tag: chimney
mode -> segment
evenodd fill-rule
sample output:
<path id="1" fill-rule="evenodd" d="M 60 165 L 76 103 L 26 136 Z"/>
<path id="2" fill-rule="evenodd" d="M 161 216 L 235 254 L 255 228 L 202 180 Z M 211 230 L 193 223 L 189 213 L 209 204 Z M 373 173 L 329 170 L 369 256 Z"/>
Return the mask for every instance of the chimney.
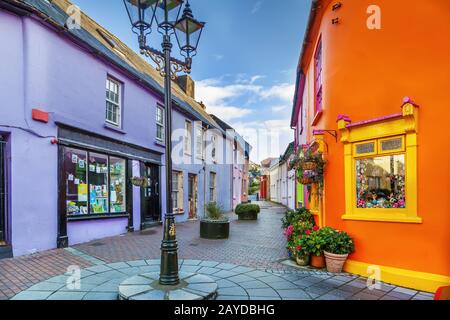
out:
<path id="1" fill-rule="evenodd" d="M 192 78 L 188 75 L 185 75 L 178 77 L 176 81 L 178 84 L 187 95 L 192 98 L 195 99 L 195 83 Z"/>

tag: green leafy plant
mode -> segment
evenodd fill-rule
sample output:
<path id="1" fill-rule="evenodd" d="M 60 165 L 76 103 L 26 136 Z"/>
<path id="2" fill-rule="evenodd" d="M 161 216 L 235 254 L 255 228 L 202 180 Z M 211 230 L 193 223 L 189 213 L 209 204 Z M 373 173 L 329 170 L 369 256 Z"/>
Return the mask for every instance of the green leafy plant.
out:
<path id="1" fill-rule="evenodd" d="M 282 228 L 285 229 L 290 225 L 294 225 L 296 222 L 301 221 L 308 221 L 315 225 L 314 217 L 313 216 L 309 210 L 305 208 L 301 208 L 294 211 L 290 210 L 286 212 L 284 217 L 281 219 L 282 223 Z"/>
<path id="2" fill-rule="evenodd" d="M 215 202 L 211 202 L 206 205 L 206 215 L 205 220 L 216 221 L 227 221 L 228 219 L 223 215 L 224 213 L 223 208 Z"/>
<path id="3" fill-rule="evenodd" d="M 260 212 L 260 208 L 259 205 L 253 204 L 240 204 L 236 207 L 235 212 L 237 215 L 249 213 L 249 214 L 252 213 L 257 214 Z"/>
<path id="4" fill-rule="evenodd" d="M 311 231 L 309 230 L 300 238 L 299 243 L 304 253 L 318 256 L 322 255 L 324 250 L 325 250 L 327 243 L 325 238 L 320 230 L 315 231 Z"/>
<path id="5" fill-rule="evenodd" d="M 338 231 L 333 229 L 333 232 L 331 232 L 325 237 L 326 242 L 325 251 L 335 254 L 342 254 L 340 255 L 348 254 L 354 252 L 354 244 L 353 240 L 346 232 L 342 231 Z"/>

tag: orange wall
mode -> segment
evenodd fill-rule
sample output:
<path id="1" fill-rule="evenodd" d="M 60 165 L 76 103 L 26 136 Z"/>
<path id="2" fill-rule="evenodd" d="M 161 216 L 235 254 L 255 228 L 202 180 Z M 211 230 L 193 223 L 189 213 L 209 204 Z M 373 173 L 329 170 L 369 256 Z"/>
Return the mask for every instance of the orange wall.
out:
<path id="1" fill-rule="evenodd" d="M 310 142 L 312 129 L 338 130 L 336 121 L 338 114 L 345 114 L 355 122 L 400 112 L 403 97 L 409 96 L 419 105 L 418 162 L 418 215 L 423 218 L 423 224 L 412 224 L 358 221 L 344 221 L 340 218 L 345 212 L 343 146 L 341 142 L 336 143 L 333 137 L 327 135 L 328 153 L 328 164 L 325 178 L 326 192 L 324 199 L 326 224 L 347 231 L 355 238 L 356 251 L 350 258 L 363 262 L 432 273 L 450 275 L 450 88 L 450 0 L 413 1 L 409 0 L 341 0 L 343 7 L 333 13 L 330 4 L 322 8 L 323 17 L 313 29 L 311 34 L 314 45 L 307 50 L 301 63 L 307 77 L 305 93 L 307 97 L 308 123 L 312 123 L 314 104 L 313 65 L 310 61 L 318 38 L 322 34 L 323 52 L 323 115 L 316 126 L 307 128 Z M 381 8 L 382 30 L 369 30 L 366 26 L 367 6 L 377 4 Z M 332 26 L 331 19 L 340 17 L 340 24 Z"/>

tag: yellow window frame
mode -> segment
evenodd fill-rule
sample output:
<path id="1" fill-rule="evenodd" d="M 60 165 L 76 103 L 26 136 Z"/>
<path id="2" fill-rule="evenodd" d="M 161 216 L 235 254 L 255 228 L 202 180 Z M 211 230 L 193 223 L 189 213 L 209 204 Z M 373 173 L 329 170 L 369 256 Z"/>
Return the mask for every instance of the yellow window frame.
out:
<path id="1" fill-rule="evenodd" d="M 403 134 L 402 136 L 398 136 L 380 139 L 378 139 L 378 154 L 381 155 L 393 154 L 400 153 L 405 151 L 405 137 Z M 382 147 L 382 143 L 385 141 L 394 140 L 397 139 L 401 139 L 401 147 L 397 149 L 387 150 L 388 151 L 383 151 Z"/>
<path id="2" fill-rule="evenodd" d="M 378 144 L 376 139 L 372 140 L 364 141 L 361 142 L 355 143 L 353 143 L 353 151 L 354 157 L 364 157 L 373 156 L 377 154 L 378 148 Z M 371 144 L 369 143 L 373 143 L 374 147 L 374 151 L 373 152 L 363 153 L 359 153 L 358 155 L 357 150 L 358 146 L 367 144 Z"/>
<path id="3" fill-rule="evenodd" d="M 418 107 L 408 103 L 403 106 L 403 113 L 397 117 L 386 118 L 380 121 L 366 122 L 360 125 L 352 126 L 348 126 L 349 122 L 345 120 L 339 120 L 338 125 L 341 135 L 341 140 L 344 144 L 345 196 L 345 212 L 341 219 L 348 220 L 375 221 L 384 222 L 413 223 L 422 223 L 422 218 L 418 216 L 417 205 L 417 143 L 418 121 Z M 362 158 L 390 155 L 405 154 L 405 190 L 406 208 L 357 208 L 356 189 L 356 161 Z M 355 145 L 367 142 L 376 140 L 378 152 L 374 154 L 366 155 L 355 155 Z M 386 140 L 398 138 L 402 137 L 402 150 L 389 150 L 389 152 L 381 152 L 380 143 Z"/>

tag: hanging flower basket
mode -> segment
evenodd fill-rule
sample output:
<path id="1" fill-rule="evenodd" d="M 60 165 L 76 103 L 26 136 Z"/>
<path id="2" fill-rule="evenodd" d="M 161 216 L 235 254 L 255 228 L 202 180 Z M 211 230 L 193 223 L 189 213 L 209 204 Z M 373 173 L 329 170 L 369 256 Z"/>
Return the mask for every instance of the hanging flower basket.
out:
<path id="1" fill-rule="evenodd" d="M 304 162 L 302 165 L 302 169 L 305 170 L 313 170 L 317 168 L 317 163 L 315 162 L 310 161 L 308 162 Z"/>
<path id="2" fill-rule="evenodd" d="M 298 182 L 303 185 L 309 185 L 313 183 L 313 181 L 311 177 L 308 177 L 304 176 L 302 177 L 298 177 Z"/>
<path id="3" fill-rule="evenodd" d="M 129 180 L 131 180 L 132 185 L 139 187 L 147 187 L 147 179 L 143 177 L 133 177 Z"/>

